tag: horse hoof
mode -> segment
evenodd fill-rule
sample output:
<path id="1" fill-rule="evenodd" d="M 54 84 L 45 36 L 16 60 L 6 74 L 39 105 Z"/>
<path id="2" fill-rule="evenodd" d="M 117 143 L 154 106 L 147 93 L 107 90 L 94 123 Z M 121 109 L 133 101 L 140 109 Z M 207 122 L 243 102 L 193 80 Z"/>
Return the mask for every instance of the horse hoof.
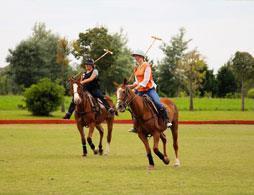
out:
<path id="1" fill-rule="evenodd" d="M 164 164 L 168 165 L 170 161 L 168 158 L 169 157 L 164 157 L 164 161 L 163 159 Z"/>
<path id="2" fill-rule="evenodd" d="M 154 165 L 149 165 L 147 168 L 149 171 L 152 170 L 154 170 Z"/>
<path id="3" fill-rule="evenodd" d="M 88 154 L 83 154 L 82 156 L 84 159 L 87 155 Z"/>
<path id="4" fill-rule="evenodd" d="M 94 155 L 97 155 L 98 154 L 98 150 L 96 149 L 94 149 Z"/>
<path id="5" fill-rule="evenodd" d="M 176 159 L 175 164 L 174 162 L 174 167 L 179 167 L 180 166 L 180 162 L 179 159 Z"/>
<path id="6" fill-rule="evenodd" d="M 99 155 L 103 155 L 103 150 L 99 150 Z"/>

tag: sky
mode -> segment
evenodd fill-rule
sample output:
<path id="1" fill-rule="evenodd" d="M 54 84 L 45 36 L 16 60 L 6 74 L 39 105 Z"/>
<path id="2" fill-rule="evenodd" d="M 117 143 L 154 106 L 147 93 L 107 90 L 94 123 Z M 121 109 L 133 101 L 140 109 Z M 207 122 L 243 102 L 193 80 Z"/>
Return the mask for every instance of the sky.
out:
<path id="1" fill-rule="evenodd" d="M 128 39 L 128 47 L 132 50 L 140 49 L 144 51 L 148 48 L 152 41 L 151 36 L 157 36 L 163 39 L 163 42 L 169 43 L 172 36 L 176 35 L 181 27 L 186 28 L 186 40 L 192 39 L 189 45 L 189 50 L 196 48 L 204 57 L 208 65 L 209 69 L 213 69 L 215 72 L 234 55 L 235 51 L 246 51 L 254 56 L 254 0 L 146 0 L 50 0 L 0 0 L 0 67 L 6 66 L 7 62 L 5 60 L 8 54 L 8 49 L 14 49 L 23 40 L 27 39 L 32 33 L 32 28 L 36 22 L 41 22 L 45 23 L 47 28 L 63 37 L 65 37 L 70 40 L 74 40 L 78 38 L 78 34 L 96 26 L 103 26 L 107 27 L 110 33 L 120 32 L 122 28 Z M 147 55 L 155 61 L 160 60 L 165 56 L 160 49 L 161 42 L 156 42 Z"/>

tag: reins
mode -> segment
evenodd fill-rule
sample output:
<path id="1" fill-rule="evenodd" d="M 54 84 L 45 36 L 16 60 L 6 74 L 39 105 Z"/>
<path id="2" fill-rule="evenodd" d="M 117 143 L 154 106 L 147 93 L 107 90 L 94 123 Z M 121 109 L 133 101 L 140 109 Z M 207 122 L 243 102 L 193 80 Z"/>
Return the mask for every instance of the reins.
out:
<path id="1" fill-rule="evenodd" d="M 127 97 L 129 96 L 127 95 L 130 94 L 129 90 L 128 88 L 125 89 L 128 89 L 128 90 L 126 90 L 126 97 L 124 99 L 126 98 L 126 100 L 125 102 L 124 100 L 124 104 L 127 108 L 137 96 L 135 93 L 133 98 L 132 96 L 132 98 L 128 103 L 127 100 L 128 101 Z M 127 93 L 128 93 L 128 94 L 127 94 Z"/>
<path id="2" fill-rule="evenodd" d="M 86 112 L 84 111 L 79 111 L 75 110 L 76 113 L 80 115 L 85 115 L 89 113 L 93 112 L 91 108 L 91 111 Z M 83 110 L 85 110 L 85 107 L 86 109 L 88 103 L 86 102 L 89 102 L 88 98 L 89 97 L 85 98 L 86 99 L 85 104 L 84 106 L 83 104 Z M 77 91 L 76 94 L 77 92 L 79 96 L 83 98 L 81 98 L 83 103 L 84 101 L 84 93 L 85 93 L 86 96 L 88 96 L 86 92 L 85 92 L 83 92 L 82 97 Z M 80 85 L 79 86 L 80 88 Z"/>
<path id="3" fill-rule="evenodd" d="M 155 116 L 152 111 L 146 103 L 146 105 L 150 111 L 152 115 L 152 117 L 148 119 L 145 120 L 141 117 L 144 115 L 139 116 L 135 115 L 131 109 L 130 106 L 129 106 L 138 95 L 136 94 L 134 94 L 134 98 L 133 96 L 129 101 L 129 103 L 127 98 L 128 96 L 129 93 L 130 95 L 129 88 L 126 88 L 126 96 L 122 99 L 126 99 L 123 103 L 125 107 L 133 116 L 135 118 L 143 121 L 146 122 L 154 118 Z M 127 108 L 128 107 L 130 108 Z"/>

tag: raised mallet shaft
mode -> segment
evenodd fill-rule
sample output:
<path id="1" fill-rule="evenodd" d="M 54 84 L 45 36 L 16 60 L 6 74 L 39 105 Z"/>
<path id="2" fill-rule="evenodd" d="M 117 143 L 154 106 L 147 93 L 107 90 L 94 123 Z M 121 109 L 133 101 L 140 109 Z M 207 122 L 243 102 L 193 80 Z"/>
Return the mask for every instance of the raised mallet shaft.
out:
<path id="1" fill-rule="evenodd" d="M 105 53 L 95 60 L 94 63 L 98 61 L 102 58 L 108 54 L 111 54 L 112 56 L 113 52 L 107 49 L 104 49 Z"/>

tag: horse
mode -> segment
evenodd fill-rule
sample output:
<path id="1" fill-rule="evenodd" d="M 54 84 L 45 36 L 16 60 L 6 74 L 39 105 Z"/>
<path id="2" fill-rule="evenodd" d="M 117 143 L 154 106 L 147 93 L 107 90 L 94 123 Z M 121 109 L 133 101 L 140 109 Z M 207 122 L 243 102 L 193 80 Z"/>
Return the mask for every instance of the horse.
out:
<path id="1" fill-rule="evenodd" d="M 94 154 L 98 154 L 102 155 L 103 153 L 102 141 L 104 133 L 104 130 L 101 124 L 102 122 L 106 121 L 107 125 L 107 139 L 105 155 L 109 154 L 111 138 L 112 138 L 112 131 L 113 127 L 114 115 L 109 114 L 104 106 L 96 106 L 100 109 L 95 112 L 95 108 L 91 99 L 93 99 L 88 91 L 84 90 L 82 86 L 78 80 L 71 78 L 69 81 L 71 86 L 70 91 L 74 99 L 74 103 L 76 104 L 75 111 L 75 116 L 76 124 L 80 134 L 83 151 L 83 157 L 87 156 L 86 137 L 85 139 L 84 126 L 89 128 L 88 136 L 87 137 L 87 141 L 91 149 L 93 150 Z M 100 137 L 98 148 L 100 149 L 96 149 L 92 141 L 92 137 L 95 127 L 99 131 Z M 110 105 L 114 107 L 112 100 L 106 96 L 106 100 L 108 101 Z"/>
<path id="2" fill-rule="evenodd" d="M 125 79 L 122 85 L 117 87 L 117 100 L 116 109 L 121 112 L 123 112 L 129 107 L 131 112 L 134 119 L 134 125 L 137 129 L 137 133 L 142 142 L 144 143 L 149 163 L 148 169 L 154 169 L 154 163 L 149 144 L 148 140 L 148 136 L 152 136 L 154 141 L 153 150 L 156 155 L 166 164 L 169 164 L 169 159 L 167 155 L 166 148 L 167 138 L 164 132 L 167 128 L 166 124 L 161 118 L 157 116 L 154 110 L 144 101 L 144 97 L 142 97 L 134 93 L 127 85 L 127 80 Z M 176 106 L 170 99 L 166 98 L 161 98 L 161 101 L 167 110 L 169 114 L 170 121 L 172 124 L 171 129 L 173 140 L 173 146 L 175 153 L 175 157 L 176 157 L 175 161 L 174 166 L 180 166 L 180 161 L 178 155 L 178 110 Z M 163 154 L 158 150 L 159 139 L 161 139 L 163 143 Z"/>

